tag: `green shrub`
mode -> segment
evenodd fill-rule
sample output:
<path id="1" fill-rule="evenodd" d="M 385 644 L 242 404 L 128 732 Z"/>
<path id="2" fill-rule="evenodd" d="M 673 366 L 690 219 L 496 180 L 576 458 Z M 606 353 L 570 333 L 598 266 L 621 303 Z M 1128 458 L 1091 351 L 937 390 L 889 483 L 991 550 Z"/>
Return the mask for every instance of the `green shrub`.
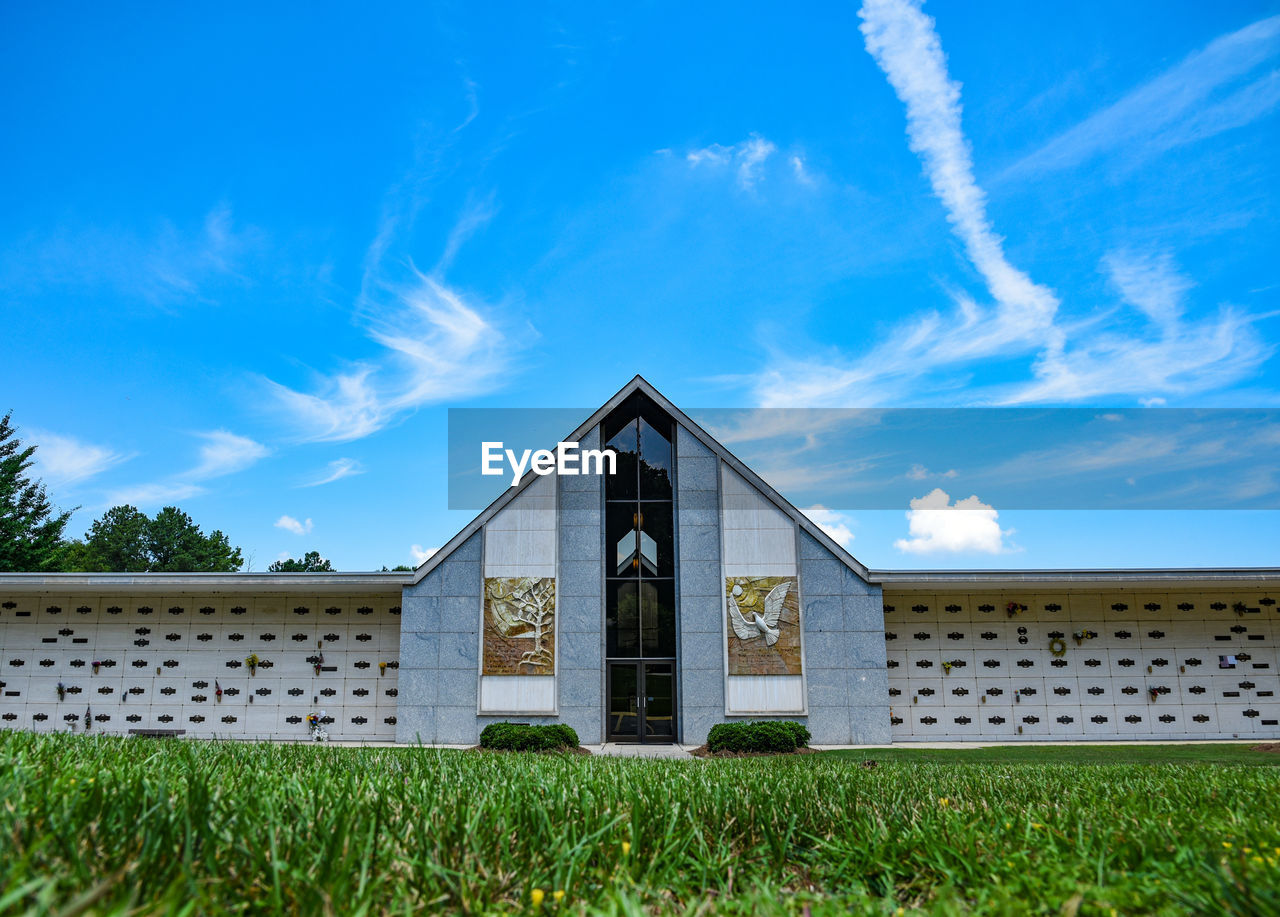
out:
<path id="1" fill-rule="evenodd" d="M 759 721 L 755 722 L 739 722 L 718 724 L 710 730 L 707 743 L 710 751 L 786 753 L 807 745 L 811 734 L 803 724 L 793 721 Z"/>
<path id="2" fill-rule="evenodd" d="M 481 733 L 480 745 L 485 748 L 515 751 L 544 751 L 572 749 L 579 745 L 579 737 L 573 728 L 564 724 L 536 725 L 502 722 L 489 724 Z"/>
<path id="3" fill-rule="evenodd" d="M 781 721 L 779 724 L 789 730 L 792 734 L 794 738 L 796 747 L 807 747 L 811 737 L 810 732 L 804 724 L 794 721 Z"/>

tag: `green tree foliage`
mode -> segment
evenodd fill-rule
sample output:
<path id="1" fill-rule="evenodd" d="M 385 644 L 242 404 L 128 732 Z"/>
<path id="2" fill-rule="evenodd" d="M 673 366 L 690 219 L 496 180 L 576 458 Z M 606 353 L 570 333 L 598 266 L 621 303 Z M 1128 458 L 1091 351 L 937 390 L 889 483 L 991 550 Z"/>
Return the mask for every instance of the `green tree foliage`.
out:
<path id="1" fill-rule="evenodd" d="M 322 558 L 318 551 L 309 551 L 300 559 L 290 558 L 273 562 L 268 568 L 268 572 L 303 573 L 326 572 L 335 572 L 328 559 Z"/>
<path id="2" fill-rule="evenodd" d="M 224 534 L 217 530 L 205 536 L 189 515 L 174 507 L 165 507 L 151 520 L 147 543 L 152 562 L 151 571 L 156 572 L 232 572 L 242 567 L 243 560 L 239 547 L 233 548 Z"/>
<path id="3" fill-rule="evenodd" d="M 240 548 L 231 546 L 227 537 L 218 529 L 206 536 L 188 514 L 175 507 L 164 507 L 152 519 L 131 505 L 113 507 L 91 525 L 84 542 L 72 542 L 64 547 L 62 567 L 65 571 L 100 572 L 234 572 L 242 566 L 243 560 Z"/>
<path id="4" fill-rule="evenodd" d="M 30 478 L 26 473 L 32 464 L 36 446 L 23 446 L 11 424 L 11 412 L 0 418 L 0 572 L 41 572 L 58 569 L 62 555 L 62 534 L 73 510 L 55 513 L 41 482 Z"/>
<path id="5" fill-rule="evenodd" d="M 103 516 L 92 523 L 86 537 L 82 560 L 85 570 L 123 572 L 147 572 L 152 568 L 148 550 L 150 519 L 135 507 L 128 505 L 111 507 Z"/>

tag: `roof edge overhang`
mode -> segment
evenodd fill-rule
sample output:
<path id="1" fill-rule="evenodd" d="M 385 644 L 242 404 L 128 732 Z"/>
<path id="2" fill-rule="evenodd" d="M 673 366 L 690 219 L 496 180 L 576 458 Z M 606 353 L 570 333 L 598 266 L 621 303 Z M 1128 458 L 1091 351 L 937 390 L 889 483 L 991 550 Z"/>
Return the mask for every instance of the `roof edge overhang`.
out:
<path id="1" fill-rule="evenodd" d="M 1188 590 L 1229 587 L 1248 587 L 1280 589 L 1280 568 L 1145 568 L 1123 569 L 965 570 L 869 571 L 869 580 L 887 590 L 914 591 L 975 589 L 1081 591 L 1102 588 L 1132 588 Z"/>
<path id="2" fill-rule="evenodd" d="M 646 395 L 671 415 L 673 419 L 763 494 L 766 498 L 794 520 L 801 529 L 816 539 L 829 551 L 864 580 L 868 578 L 868 570 L 806 515 L 785 498 L 650 384 L 638 373 L 572 432 L 566 437 L 566 441 L 579 441 L 627 398 L 637 391 Z M 480 530 L 484 525 L 536 480 L 536 476 L 530 474 L 520 486 L 508 489 L 417 569 L 411 583 L 417 584 L 458 547 Z"/>
<path id="3" fill-rule="evenodd" d="M 412 581 L 412 573 L 361 573 L 29 573 L 0 574 L 0 591 L 19 594 L 56 592 L 69 593 L 113 592 L 186 594 L 235 593 L 370 594 L 397 593 Z"/>

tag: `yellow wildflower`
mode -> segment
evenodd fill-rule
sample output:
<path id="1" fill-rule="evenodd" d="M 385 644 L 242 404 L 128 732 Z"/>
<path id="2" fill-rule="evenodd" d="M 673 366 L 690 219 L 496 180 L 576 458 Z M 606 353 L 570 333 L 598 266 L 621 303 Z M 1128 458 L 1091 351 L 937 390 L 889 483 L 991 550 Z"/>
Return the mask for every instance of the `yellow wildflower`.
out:
<path id="1" fill-rule="evenodd" d="M 559 904 L 565 896 L 565 891 L 562 889 L 556 889 L 553 893 L 553 897 L 556 903 Z"/>
<path id="2" fill-rule="evenodd" d="M 631 843 L 628 841 L 623 841 L 621 844 L 622 852 L 624 856 L 628 855 L 630 851 L 631 847 Z"/>
<path id="3" fill-rule="evenodd" d="M 1233 847 L 1232 843 L 1227 841 L 1223 841 L 1222 846 L 1226 849 L 1230 849 Z"/>
<path id="4" fill-rule="evenodd" d="M 938 802 L 940 806 L 945 807 L 949 805 L 950 801 L 947 797 L 939 798 Z"/>
<path id="5" fill-rule="evenodd" d="M 543 902 L 545 894 L 543 890 L 539 888 L 534 888 L 531 892 L 531 903 L 535 909 L 540 908 Z"/>

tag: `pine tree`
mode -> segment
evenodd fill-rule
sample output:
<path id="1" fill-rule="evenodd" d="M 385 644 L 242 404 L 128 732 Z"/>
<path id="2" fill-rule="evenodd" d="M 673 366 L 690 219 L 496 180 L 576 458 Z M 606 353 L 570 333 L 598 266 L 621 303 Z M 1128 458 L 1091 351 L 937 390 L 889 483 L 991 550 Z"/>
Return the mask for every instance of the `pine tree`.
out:
<path id="1" fill-rule="evenodd" d="M 45 572 L 57 570 L 60 562 L 63 531 L 74 510 L 56 513 L 46 494 L 44 484 L 26 474 L 32 465 L 36 446 L 24 447 L 11 423 L 11 411 L 0 420 L 0 572 Z"/>
<path id="2" fill-rule="evenodd" d="M 302 573 L 335 572 L 328 559 L 322 558 L 318 551 L 309 551 L 300 559 L 289 558 L 282 560 L 278 560 L 269 565 L 268 572 L 298 572 Z"/>
<path id="3" fill-rule="evenodd" d="M 130 572 L 234 572 L 242 566 L 243 558 L 240 549 L 231 545 L 228 538 L 218 529 L 206 536 L 188 514 L 175 507 L 164 507 L 152 519 L 132 505 L 114 506 L 92 523 L 84 543 L 72 542 L 65 551 L 64 570 Z"/>

